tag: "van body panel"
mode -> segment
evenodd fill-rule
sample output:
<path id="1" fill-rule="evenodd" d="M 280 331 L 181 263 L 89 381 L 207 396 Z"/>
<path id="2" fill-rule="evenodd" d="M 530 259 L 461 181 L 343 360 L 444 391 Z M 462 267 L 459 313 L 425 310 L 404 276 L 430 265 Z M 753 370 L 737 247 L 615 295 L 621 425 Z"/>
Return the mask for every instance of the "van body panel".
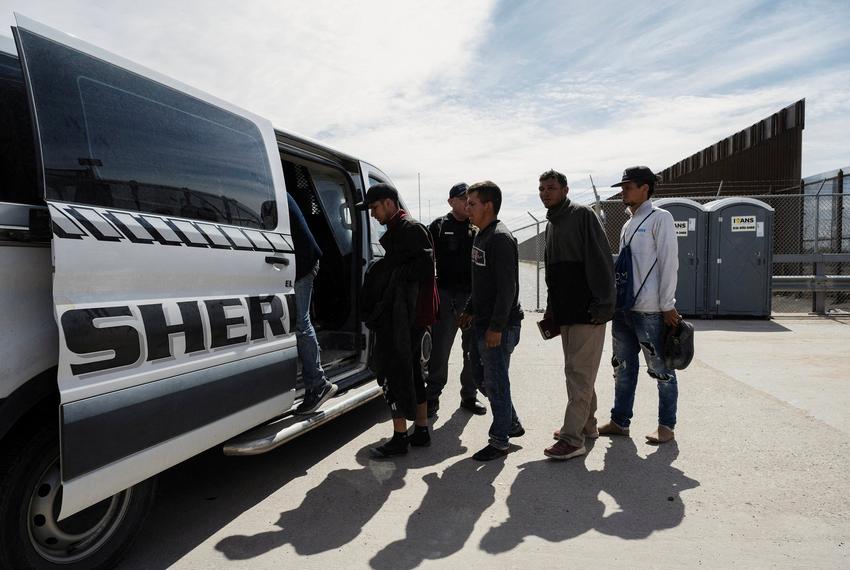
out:
<path id="1" fill-rule="evenodd" d="M 63 518 L 279 414 L 292 404 L 295 386 L 294 283 L 295 271 L 284 182 L 274 131 L 269 121 L 26 18 L 19 17 L 15 32 L 36 128 L 41 178 L 53 226 L 53 303 L 59 331 L 58 385 L 62 409 Z M 111 445 L 91 445 L 98 426 L 122 442 Z M 208 401 L 236 389 L 243 393 L 227 402 Z M 146 430 L 144 438 L 132 430 Z"/>
<path id="2" fill-rule="evenodd" d="M 37 246 L 0 240 L 0 308 L 0 330 L 16 332 L 11 335 L 4 335 L 4 340 L 0 345 L 0 398 L 6 398 L 26 382 L 56 364 L 58 357 L 58 337 L 51 296 L 51 250 L 47 245 Z"/>

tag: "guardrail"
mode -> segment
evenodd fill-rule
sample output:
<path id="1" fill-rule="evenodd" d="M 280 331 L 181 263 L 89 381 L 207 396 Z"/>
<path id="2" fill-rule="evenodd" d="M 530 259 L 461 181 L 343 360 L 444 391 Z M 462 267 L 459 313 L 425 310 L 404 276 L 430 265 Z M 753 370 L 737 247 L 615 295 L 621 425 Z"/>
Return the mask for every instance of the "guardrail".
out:
<path id="1" fill-rule="evenodd" d="M 850 253 L 821 253 L 817 254 L 774 254 L 772 263 L 797 263 L 812 264 L 813 274 L 809 275 L 773 275 L 771 282 L 771 291 L 792 292 L 804 292 L 812 294 L 812 312 L 822 314 L 826 313 L 826 297 L 828 293 L 850 291 L 850 275 L 838 274 L 827 274 L 823 271 L 827 265 L 850 263 Z"/>

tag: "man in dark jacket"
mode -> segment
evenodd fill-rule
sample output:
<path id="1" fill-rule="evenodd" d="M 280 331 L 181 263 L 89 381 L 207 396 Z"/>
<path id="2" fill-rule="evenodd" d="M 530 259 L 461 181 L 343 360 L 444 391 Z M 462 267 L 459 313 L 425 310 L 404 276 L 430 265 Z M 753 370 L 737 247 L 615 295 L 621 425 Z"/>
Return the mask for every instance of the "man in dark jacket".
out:
<path id="1" fill-rule="evenodd" d="M 596 215 L 589 207 L 572 202 L 567 196 L 569 190 L 566 175 L 550 169 L 539 176 L 539 194 L 544 206 L 548 209 L 545 248 L 545 263 L 547 292 L 547 308 L 544 316 L 560 328 L 565 364 L 565 373 L 568 401 L 561 429 L 555 432 L 556 443 L 543 452 L 548 457 L 562 460 L 585 455 L 584 437 L 595 438 L 599 435 L 595 416 L 597 399 L 594 386 L 604 344 L 606 324 L 614 316 L 615 294 L 612 258 L 606 236 Z"/>
<path id="2" fill-rule="evenodd" d="M 308 414 L 315 411 L 337 392 L 338 387 L 327 380 L 321 365 L 319 343 L 310 318 L 310 308 L 314 280 L 319 270 L 319 261 L 322 253 L 296 201 L 291 194 L 287 193 L 290 230 L 292 234 L 296 260 L 295 302 L 296 314 L 295 324 L 298 356 L 302 363 L 302 375 L 306 392 L 302 402 L 295 410 L 295 414 Z"/>
<path id="3" fill-rule="evenodd" d="M 407 453 L 409 446 L 430 446 L 425 387 L 426 365 L 430 350 L 430 326 L 436 319 L 438 298 L 436 292 L 433 247 L 426 227 L 409 216 L 400 206 L 397 190 L 388 184 L 376 184 L 369 188 L 362 206 L 368 208 L 372 217 L 388 229 L 379 240 L 386 253 L 381 262 L 381 271 L 387 279 L 373 280 L 364 285 L 364 297 L 379 300 L 367 318 L 371 322 L 375 336 L 374 359 L 378 364 L 376 374 L 383 383 L 385 396 L 391 408 L 394 433 L 390 440 L 372 450 L 377 457 L 388 457 Z M 414 432 L 407 435 L 407 419 L 414 420 Z M 408 396 L 412 391 L 414 395 L 412 406 Z"/>
<path id="4" fill-rule="evenodd" d="M 434 417 L 439 407 L 439 398 L 448 381 L 448 361 L 458 329 L 457 318 L 465 307 L 470 294 L 471 282 L 471 252 L 477 228 L 471 224 L 466 210 L 467 184 L 459 183 L 450 188 L 448 201 L 451 211 L 445 215 L 435 219 L 428 228 L 434 242 L 437 276 L 437 284 L 440 300 L 438 317 L 432 329 L 433 349 L 429 363 L 429 374 L 426 390 L 429 417 Z M 477 415 L 486 414 L 486 407 L 477 400 L 477 382 L 475 376 L 475 368 L 469 360 L 473 335 L 471 329 L 461 333 L 463 356 L 463 366 L 460 374 L 461 388 L 461 407 Z"/>
<path id="5" fill-rule="evenodd" d="M 473 360 L 479 360 L 483 367 L 484 390 L 490 402 L 493 418 L 489 433 L 489 444 L 474 454 L 473 459 L 486 462 L 506 455 L 509 448 L 509 438 L 522 436 L 525 432 L 512 404 L 509 375 L 510 357 L 519 340 L 523 313 L 518 301 L 519 285 L 518 249 L 516 240 L 506 226 L 497 217 L 501 204 L 501 189 L 490 180 L 472 185 L 468 191 L 467 208 L 471 221 L 480 228 L 472 248 L 472 292 L 466 307 L 458 320 L 462 329 L 472 326 L 475 334 Z"/>

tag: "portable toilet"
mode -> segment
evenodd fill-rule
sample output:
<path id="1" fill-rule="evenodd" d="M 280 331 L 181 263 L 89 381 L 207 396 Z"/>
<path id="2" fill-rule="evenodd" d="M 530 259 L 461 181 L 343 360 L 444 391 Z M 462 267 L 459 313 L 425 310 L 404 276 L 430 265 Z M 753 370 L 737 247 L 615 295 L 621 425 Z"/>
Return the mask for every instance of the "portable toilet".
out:
<path id="1" fill-rule="evenodd" d="M 653 204 L 672 213 L 677 238 L 679 266 L 676 293 L 676 308 L 681 314 L 689 316 L 700 316 L 705 314 L 705 293 L 707 243 L 707 214 L 702 204 L 686 198 L 664 198 L 655 200 Z"/>
<path id="2" fill-rule="evenodd" d="M 750 316 L 769 317 L 771 310 L 771 289 L 774 209 L 762 201 L 744 197 L 729 197 L 707 203 L 704 207 L 708 216 L 708 232 L 709 236 L 707 313 L 719 316 Z"/>

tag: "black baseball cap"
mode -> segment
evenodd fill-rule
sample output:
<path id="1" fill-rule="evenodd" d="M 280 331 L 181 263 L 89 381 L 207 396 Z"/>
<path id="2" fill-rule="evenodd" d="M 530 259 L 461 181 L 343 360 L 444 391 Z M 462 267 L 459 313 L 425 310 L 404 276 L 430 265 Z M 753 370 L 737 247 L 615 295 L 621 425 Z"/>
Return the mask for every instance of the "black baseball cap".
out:
<path id="1" fill-rule="evenodd" d="M 449 199 L 454 198 L 466 195 L 468 191 L 468 186 L 465 182 L 461 182 L 452 186 L 449 192 Z"/>
<path id="2" fill-rule="evenodd" d="M 357 204 L 356 207 L 363 210 L 368 209 L 371 203 L 388 198 L 397 203 L 399 202 L 399 196 L 397 190 L 389 184 L 383 183 L 378 183 L 370 187 L 366 193 L 364 201 Z"/>
<path id="3" fill-rule="evenodd" d="M 622 187 L 624 183 L 631 182 L 642 184 L 658 181 L 658 176 L 652 172 L 650 168 L 646 166 L 633 166 L 625 169 L 623 173 L 621 182 L 612 185 L 612 187 Z"/>

